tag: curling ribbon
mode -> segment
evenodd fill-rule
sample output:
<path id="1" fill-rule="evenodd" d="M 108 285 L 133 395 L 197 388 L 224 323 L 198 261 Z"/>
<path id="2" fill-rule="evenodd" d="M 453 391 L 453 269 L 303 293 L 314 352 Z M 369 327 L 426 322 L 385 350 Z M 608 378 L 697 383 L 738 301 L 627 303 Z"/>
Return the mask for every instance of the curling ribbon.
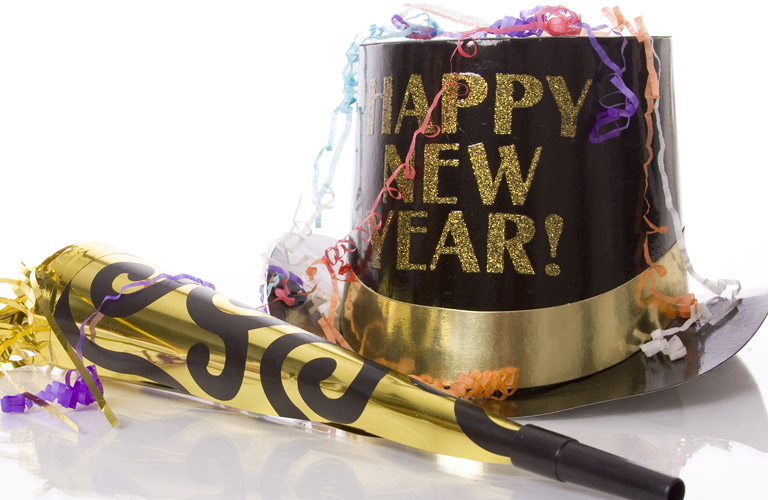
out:
<path id="1" fill-rule="evenodd" d="M 104 298 L 94 313 L 93 313 L 80 325 L 80 337 L 75 349 L 78 358 L 82 361 L 82 347 L 86 337 L 85 330 L 87 326 L 91 334 L 92 339 L 95 335 L 95 329 L 98 323 L 104 316 L 102 310 L 108 302 L 115 301 L 121 298 L 128 289 L 135 288 L 144 288 L 153 284 L 163 279 L 174 281 L 188 280 L 214 290 L 216 289 L 214 285 L 187 274 L 170 275 L 166 274 L 160 274 L 147 280 L 130 283 L 122 287 L 117 295 L 109 295 Z"/>
<path id="2" fill-rule="evenodd" d="M 339 159 L 348 138 L 353 120 L 353 107 L 357 99 L 357 67 L 359 59 L 359 47 L 363 43 L 397 37 L 405 37 L 415 33 L 415 29 L 409 26 L 404 20 L 400 19 L 401 25 L 394 23 L 395 28 L 383 27 L 372 25 L 367 32 L 358 35 L 350 44 L 345 55 L 347 62 L 342 72 L 343 84 L 342 99 L 332 113 L 331 123 L 326 145 L 319 150 L 314 162 L 312 184 L 314 192 L 313 202 L 316 208 L 313 217 L 317 228 L 322 226 L 321 212 L 329 205 L 324 200 L 325 196 L 330 192 Z M 321 162 L 324 154 L 333 152 L 323 184 L 319 185 Z M 344 128 L 336 140 L 339 115 L 344 115 L 345 119 Z"/>
<path id="3" fill-rule="evenodd" d="M 597 52 L 598 48 L 594 31 L 605 28 L 601 26 L 593 28 L 582 22 L 578 14 L 562 6 L 544 6 L 521 12 L 520 17 L 506 16 L 487 27 L 483 21 L 445 9 L 424 4 L 406 4 L 403 12 L 392 17 L 392 28 L 372 25 L 367 32 L 359 34 L 350 44 L 345 54 L 347 62 L 342 72 L 343 85 L 342 99 L 332 113 L 327 142 L 319 151 L 314 161 L 312 182 L 315 211 L 311 218 L 316 228 L 322 227 L 321 213 L 330 205 L 324 198 L 330 193 L 339 158 L 348 138 L 351 129 L 354 105 L 357 99 L 357 67 L 359 59 L 359 48 L 362 43 L 400 37 L 429 40 L 441 36 L 462 39 L 474 36 L 487 36 L 491 35 L 515 37 L 541 36 L 545 34 L 553 36 L 568 36 L 579 35 L 583 28 L 587 31 Z M 615 67 L 611 81 L 625 98 L 624 106 L 607 106 L 606 111 L 599 115 L 595 127 L 596 131 L 632 116 L 637 108 L 637 99 L 621 80 L 622 69 Z M 445 32 L 428 14 L 430 14 L 473 27 L 471 30 L 460 32 Z M 617 136 L 626 126 L 619 125 L 605 134 L 594 133 L 590 138 L 594 143 Z M 321 163 L 324 154 L 333 152 L 322 186 L 320 185 Z M 344 115 L 345 122 L 341 133 L 337 132 L 340 115 Z M 414 9 L 423 10 L 422 14 L 405 18 Z M 603 53 L 601 60 L 607 64 L 611 60 Z"/>
<path id="4" fill-rule="evenodd" d="M 0 298 L 0 302 L 6 306 L 0 311 L 0 348 L 0 369 L 20 394 L 3 397 L 0 401 L 0 411 L 6 413 L 23 411 L 35 404 L 63 422 L 75 431 L 79 431 L 78 426 L 70 419 L 49 403 L 56 400 L 71 407 L 81 404 L 89 404 L 94 401 L 99 401 L 101 396 L 101 383 L 89 385 L 95 376 L 95 367 L 91 372 L 80 364 L 77 371 L 78 375 L 74 384 L 70 383 L 71 371 L 67 377 L 67 385 L 55 382 L 36 395 L 23 389 L 10 377 L 9 370 L 32 364 L 42 358 L 41 352 L 44 347 L 37 342 L 36 334 L 51 330 L 45 322 L 37 319 L 33 312 L 34 294 L 28 282 L 33 271 L 22 264 L 19 269 L 23 279 L 19 280 L 0 278 L 0 283 L 10 285 L 11 290 L 15 295 L 14 299 Z M 105 402 L 104 413 L 113 425 L 117 422 Z"/>
<path id="5" fill-rule="evenodd" d="M 655 122 L 658 133 L 659 150 L 657 158 L 657 170 L 661 180 L 665 204 L 672 218 L 672 224 L 683 263 L 687 273 L 711 292 L 731 302 L 731 308 L 736 307 L 736 298 L 742 289 L 739 281 L 734 279 L 720 279 L 716 282 L 699 275 L 693 268 L 687 249 L 680 216 L 674 204 L 664 159 L 666 145 L 659 115 L 659 100 L 657 99 L 654 106 L 655 114 Z M 705 324 L 712 320 L 712 316 L 704 303 L 694 302 L 690 312 L 690 317 L 680 326 L 664 329 L 658 329 L 651 333 L 652 339 L 640 347 L 649 358 L 660 351 L 673 360 L 685 356 L 686 350 L 675 334 L 688 330 L 694 323 Z M 728 287 L 736 287 L 729 295 L 724 295 Z M 669 342 L 664 338 L 671 336 Z M 668 301 L 675 301 L 673 297 Z M 652 56 L 657 57 L 654 51 Z"/>
<path id="6" fill-rule="evenodd" d="M 97 375 L 96 367 L 92 365 L 87 367 L 83 365 L 82 345 L 85 339 L 85 330 L 87 325 L 92 336 L 95 335 L 95 327 L 104 315 L 101 311 L 108 302 L 118 300 L 130 288 L 149 286 L 163 279 L 180 281 L 187 280 L 215 290 L 213 285 L 187 274 L 172 275 L 160 274 L 150 279 L 129 284 L 121 288 L 118 294 L 105 297 L 95 312 L 88 317 L 80 326 L 80 337 L 74 351 L 58 330 L 55 323 L 50 324 L 51 328 L 68 353 L 76 368 L 67 372 L 65 378 L 65 383 L 54 381 L 41 391 L 34 395 L 17 387 L 20 393 L 3 397 L 0 401 L 0 410 L 5 413 L 17 413 L 22 412 L 36 404 L 53 413 L 76 431 L 77 427 L 72 421 L 45 402 L 56 403 L 64 407 L 74 409 L 79 405 L 87 406 L 97 401 L 107 418 L 113 426 L 117 424 L 117 420 L 103 397 L 103 387 Z M 19 310 L 27 318 L 34 318 L 28 304 L 31 300 L 28 296 L 17 291 L 16 300 L 0 299 L 8 308 Z M 43 330 L 27 327 L 0 344 L 0 353 L 9 352 L 20 346 L 19 342 L 27 335 Z M 12 285 L 15 289 L 22 290 L 23 282 L 19 280 L 0 279 L 0 282 Z M 77 373 L 74 383 L 70 381 L 73 373 Z M 36 346 L 25 346 L 35 351 L 40 348 Z M 25 276 L 32 272 L 25 268 Z M 0 320 L 8 315 L 0 315 Z M 48 317 L 49 312 L 44 312 Z M 0 323 L 5 328 L 5 323 Z"/>
<path id="7" fill-rule="evenodd" d="M 79 405 L 87 406 L 95 402 L 96 398 L 91 393 L 84 379 L 78 374 L 74 382 L 70 381 L 72 374 L 76 372 L 73 368 L 65 374 L 65 383 L 54 381 L 41 391 L 36 394 L 36 398 L 49 402 L 56 402 L 63 407 L 74 409 Z M 22 394 L 4 396 L 0 401 L 0 409 L 5 413 L 21 413 L 30 408 L 35 404 L 34 398 L 30 397 L 29 393 L 20 393 Z M 87 369 L 99 390 L 103 392 L 103 387 L 99 379 L 94 365 L 89 365 Z"/>

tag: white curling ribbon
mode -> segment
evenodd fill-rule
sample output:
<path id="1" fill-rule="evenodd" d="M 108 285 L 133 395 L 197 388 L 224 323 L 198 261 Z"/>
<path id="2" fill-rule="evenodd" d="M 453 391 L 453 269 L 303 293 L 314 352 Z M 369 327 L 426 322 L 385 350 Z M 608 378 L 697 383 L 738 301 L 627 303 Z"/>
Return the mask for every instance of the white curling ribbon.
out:
<path id="1" fill-rule="evenodd" d="M 667 343 L 667 348 L 661 352 L 665 354 L 673 361 L 685 357 L 687 351 L 681 340 L 677 336 L 673 336 Z"/>
<path id="2" fill-rule="evenodd" d="M 330 307 L 330 300 L 318 304 L 316 310 L 322 314 L 323 316 L 327 318 L 328 316 L 329 311 Z"/>
<path id="3" fill-rule="evenodd" d="M 332 299 L 332 295 L 323 287 L 317 287 L 313 293 L 317 302 L 328 302 Z"/>
<path id="4" fill-rule="evenodd" d="M 650 341 L 640 347 L 647 357 L 651 357 L 660 352 L 668 356 L 673 361 L 679 359 L 684 358 L 687 353 L 687 351 L 681 340 L 676 336 L 674 336 L 669 340 L 661 338 Z"/>
<path id="5" fill-rule="evenodd" d="M 656 124 L 658 132 L 659 146 L 659 152 L 657 156 L 657 166 L 663 189 L 666 207 L 669 211 L 673 220 L 673 227 L 678 245 L 686 271 L 698 282 L 713 293 L 722 297 L 729 285 L 737 288 L 728 296 L 723 297 L 729 300 L 734 300 L 741 290 L 741 285 L 739 280 L 731 279 L 720 279 L 716 282 L 700 275 L 694 270 L 689 257 L 682 228 L 681 220 L 678 212 L 674 206 L 672 199 L 672 195 L 664 162 L 665 144 L 659 113 L 659 103 L 660 99 L 657 99 L 654 107 Z M 658 57 L 654 51 L 655 58 L 659 58 Z M 659 69 L 659 79 L 661 74 Z"/>
<path id="6" fill-rule="evenodd" d="M 646 342 L 639 347 L 647 357 L 651 357 L 660 352 L 664 349 L 666 340 L 664 339 L 657 339 Z"/>
<path id="7" fill-rule="evenodd" d="M 406 4 L 402 7 L 407 7 L 398 14 L 405 19 L 408 14 L 414 10 L 418 10 L 438 16 L 472 28 L 479 28 L 488 27 L 489 23 L 481 19 L 462 13 L 448 9 L 443 7 L 425 3 L 417 3 L 413 4 Z"/>
<path id="8" fill-rule="evenodd" d="M 666 207 L 671 215 L 675 234 L 679 250 L 687 273 L 708 290 L 713 293 L 731 302 L 729 310 L 736 306 L 736 298 L 741 291 L 741 285 L 739 280 L 731 279 L 720 279 L 715 282 L 700 275 L 694 270 L 688 254 L 679 214 L 674 206 L 669 181 L 664 162 L 665 142 L 659 114 L 659 98 L 655 101 L 654 111 L 659 143 L 659 151 L 657 155 L 657 169 L 661 179 Z M 660 340 L 666 342 L 665 337 L 687 330 L 695 323 L 702 325 L 709 323 L 713 318 L 704 304 L 696 303 L 692 309 L 690 318 L 681 326 L 665 329 L 655 330 L 651 335 L 653 340 L 641 346 L 644 353 L 649 357 L 661 351 L 672 360 L 679 359 L 685 355 L 685 349 L 678 337 L 673 337 L 671 341 L 679 342 L 682 349 L 657 349 L 658 345 L 653 343 Z M 735 287 L 728 297 L 725 293 L 729 287 Z M 658 56 L 654 51 L 654 57 L 658 60 Z M 661 78 L 661 72 L 659 68 L 659 78 Z"/>

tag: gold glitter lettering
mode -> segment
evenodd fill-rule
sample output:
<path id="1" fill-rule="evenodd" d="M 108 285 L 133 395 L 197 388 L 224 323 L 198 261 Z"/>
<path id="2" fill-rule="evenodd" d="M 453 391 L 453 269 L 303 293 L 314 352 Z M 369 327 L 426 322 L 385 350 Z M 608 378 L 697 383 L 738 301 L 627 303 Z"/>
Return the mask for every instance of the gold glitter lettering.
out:
<path id="1" fill-rule="evenodd" d="M 511 134 L 512 116 L 512 110 L 516 108 L 528 108 L 533 106 L 541 101 L 543 94 L 543 87 L 542 82 L 530 75 L 518 74 L 497 74 L 496 77 L 497 82 L 495 112 L 495 121 L 494 130 L 496 134 L 505 135 Z M 523 86 L 523 94 L 519 99 L 515 100 L 515 81 Z"/>
<path id="2" fill-rule="evenodd" d="M 404 117 L 409 116 L 417 118 L 419 127 L 422 124 L 426 117 L 429 105 L 427 99 L 421 75 L 417 74 L 411 74 L 404 96 L 395 128 L 395 134 L 399 134 Z M 413 108 L 408 108 L 409 100 L 413 102 Z"/>
<path id="3" fill-rule="evenodd" d="M 459 107 L 465 108 L 478 105 L 486 98 L 488 86 L 486 81 L 479 75 L 474 73 L 449 73 L 443 75 L 443 86 L 450 82 L 461 82 L 465 85 L 457 84 L 448 85 L 445 90 L 441 98 L 442 116 L 442 131 L 445 133 L 455 133 L 457 130 L 457 111 Z M 468 88 L 468 93 L 465 97 L 460 99 L 459 94 L 463 95 Z"/>
<path id="4" fill-rule="evenodd" d="M 592 82 L 591 78 L 587 80 L 576 103 L 573 103 L 570 92 L 567 87 L 565 80 L 562 76 L 546 76 L 549 88 L 556 102 L 561 115 L 561 136 L 573 138 L 576 134 L 576 121 L 578 114 L 584 103 L 588 91 Z"/>
<path id="5" fill-rule="evenodd" d="M 524 215 L 504 213 L 490 213 L 489 217 L 488 238 L 488 250 L 487 273 L 502 273 L 504 269 L 504 252 L 508 250 L 515 271 L 519 274 L 535 274 L 527 254 L 523 246 L 533 239 L 535 232 L 534 221 L 529 217 Z M 506 240 L 506 221 L 512 221 L 516 226 L 516 233 L 514 237 Z"/>
<path id="6" fill-rule="evenodd" d="M 458 151 L 460 144 L 446 144 L 434 143 L 425 145 L 424 152 L 423 203 L 446 204 L 457 204 L 457 197 L 440 197 L 438 194 L 438 169 L 442 166 L 450 166 L 455 167 L 459 166 L 459 160 L 455 158 L 449 159 L 441 159 L 439 156 L 442 151 Z"/>
<path id="7" fill-rule="evenodd" d="M 545 219 L 545 230 L 547 234 L 550 246 L 550 256 L 554 259 L 557 255 L 557 249 L 564 225 L 563 217 L 557 214 L 550 214 Z M 561 270 L 558 264 L 554 263 L 548 263 L 545 267 L 545 271 L 548 276 L 557 276 L 560 274 Z"/>
<path id="8" fill-rule="evenodd" d="M 469 155 L 483 205 L 494 205 L 502 179 L 506 176 L 507 183 L 509 188 L 511 200 L 514 205 L 523 205 L 530 189 L 541 154 L 542 146 L 537 147 L 530 164 L 527 177 L 523 179 L 520 163 L 516 152 L 515 145 L 503 146 L 499 147 L 500 165 L 495 179 L 489 168 L 484 145 L 480 143 L 468 147 Z"/>
<path id="9" fill-rule="evenodd" d="M 380 230 L 371 230 L 371 246 L 372 250 L 371 265 L 375 268 L 381 268 L 381 252 L 383 243 L 386 238 L 391 221 L 393 218 L 394 211 L 388 212 L 386 220 Z"/>
<path id="10" fill-rule="evenodd" d="M 396 270 L 427 270 L 427 264 L 414 264 L 410 261 L 411 233 L 427 233 L 427 227 L 423 226 L 413 226 L 410 219 L 417 218 L 426 218 L 428 214 L 426 211 L 400 211 L 398 214 L 397 229 L 397 249 Z"/>
<path id="11" fill-rule="evenodd" d="M 435 270 L 437 266 L 440 255 L 449 254 L 457 255 L 459 259 L 463 271 L 467 273 L 479 273 L 480 269 L 463 215 L 462 211 L 451 211 L 447 219 L 431 261 L 430 269 Z M 449 234 L 451 235 L 455 245 L 453 246 L 446 246 L 445 244 Z"/>
<path id="12" fill-rule="evenodd" d="M 381 98 L 382 102 L 381 129 L 381 134 L 391 134 L 392 108 L 393 91 L 392 82 L 392 76 L 384 77 L 384 87 L 381 93 L 376 92 L 377 83 L 375 79 L 369 80 L 367 105 L 368 119 L 368 123 L 367 134 L 371 136 L 374 132 L 374 126 L 376 106 L 376 100 Z"/>
<path id="13" fill-rule="evenodd" d="M 384 169 L 383 170 L 384 184 L 391 175 L 403 162 L 401 157 L 397 150 L 396 146 L 388 143 L 385 147 Z M 413 203 L 414 197 L 414 180 L 406 178 L 405 171 L 405 167 L 398 172 L 393 183 L 400 192 L 404 203 Z M 382 202 L 386 204 L 390 197 L 388 194 L 382 198 Z"/>

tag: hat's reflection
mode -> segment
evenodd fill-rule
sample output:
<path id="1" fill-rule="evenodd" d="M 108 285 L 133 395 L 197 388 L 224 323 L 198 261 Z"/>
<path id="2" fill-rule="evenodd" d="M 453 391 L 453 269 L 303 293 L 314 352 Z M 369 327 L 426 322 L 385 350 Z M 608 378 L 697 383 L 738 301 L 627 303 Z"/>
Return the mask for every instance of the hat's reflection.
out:
<path id="1" fill-rule="evenodd" d="M 474 462 L 444 458 L 374 438 L 358 436 L 324 426 L 288 422 L 284 426 L 265 419 L 223 410 L 187 398 L 171 397 L 166 392 L 113 383 L 107 386 L 110 402 L 121 418 L 120 428 L 110 429 L 97 409 L 71 413 L 83 431 L 79 436 L 57 427 L 58 423 L 41 411 L 23 415 L 2 415 L 2 431 L 19 449 L 19 462 L 47 483 L 38 496 L 52 490 L 79 497 L 136 498 L 350 498 L 423 498 L 436 496 L 478 498 L 477 477 L 482 476 L 482 499 L 536 496 L 571 493 L 569 498 L 594 498 L 595 493 L 550 481 L 541 481 L 511 466 L 484 466 Z M 697 451 L 710 444 L 727 450 L 733 440 L 764 452 L 768 450 L 768 418 L 758 387 L 744 364 L 736 357 L 713 372 L 680 387 L 648 395 L 573 410 L 531 421 L 559 432 L 565 430 L 579 439 L 666 472 L 676 473 Z"/>

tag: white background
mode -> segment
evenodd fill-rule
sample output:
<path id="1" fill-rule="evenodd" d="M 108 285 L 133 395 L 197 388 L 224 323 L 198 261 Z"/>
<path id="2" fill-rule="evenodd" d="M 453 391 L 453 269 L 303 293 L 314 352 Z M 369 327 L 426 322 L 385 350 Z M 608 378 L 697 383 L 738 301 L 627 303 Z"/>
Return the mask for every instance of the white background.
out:
<path id="1" fill-rule="evenodd" d="M 400 4 L 351 2 L 286 3 L 169 1 L 65 2 L 0 2 L 0 204 L 4 226 L 0 240 L 0 276 L 10 276 L 19 260 L 34 266 L 66 244 L 97 240 L 120 248 L 175 273 L 190 273 L 216 284 L 220 291 L 250 303 L 259 303 L 258 285 L 268 244 L 289 228 L 300 192 L 309 191 L 313 159 L 326 141 L 331 112 L 341 98 L 343 56 L 354 35 L 372 24 L 387 24 Z M 462 491 L 463 497 L 500 498 L 580 497 L 585 491 L 562 488 L 507 469 L 466 479 L 432 457 L 377 442 L 320 437 L 237 415 L 212 413 L 174 399 L 173 407 L 193 431 L 180 434 L 179 441 L 136 444 L 150 429 L 163 426 L 163 398 L 119 387 L 117 411 L 136 424 L 119 434 L 110 433 L 86 411 L 81 418 L 93 424 L 79 439 L 53 426 L 15 420 L 13 431 L 0 419 L 0 491 L 34 492 L 47 498 L 112 496 L 94 486 L 93 462 L 128 473 L 145 489 L 121 497 L 182 498 L 183 484 L 200 482 L 200 496 L 217 491 L 204 489 L 206 474 L 183 470 L 219 470 L 213 461 L 194 462 L 193 445 L 214 434 L 232 445 L 244 469 L 242 494 L 250 498 L 347 498 L 338 486 L 313 487 L 332 470 L 356 497 L 386 498 L 388 492 L 406 498 Z M 763 21 L 768 11 L 756 2 L 728 6 L 699 2 L 694 10 L 672 2 L 621 2 L 627 15 L 643 14 L 651 34 L 672 35 L 682 213 L 693 265 L 707 277 L 738 277 L 747 289 L 768 288 L 765 186 L 765 122 L 767 113 Z M 768 460 L 768 431 L 761 391 L 768 389 L 768 373 L 761 360 L 768 346 L 763 330 L 738 358 L 711 376 L 662 394 L 570 412 L 537 422 L 685 478 L 693 498 L 717 498 L 722 494 L 758 498 Z M 343 237 L 351 224 L 349 204 L 353 169 L 350 143 L 335 182 L 338 208 L 326 215 L 323 233 Z M 264 457 L 295 445 L 309 447 L 324 458 L 283 476 L 251 478 L 267 467 Z M 474 1 L 469 12 L 490 22 L 534 5 Z M 40 467 L 56 440 L 71 444 L 71 457 L 58 467 Z M 585 21 L 598 25 L 601 3 L 579 2 L 568 6 L 583 13 Z M 134 400 L 156 410 L 143 410 L 153 418 L 136 417 Z M 164 487 L 152 483 L 160 468 L 168 473 Z M 467 11 L 466 2 L 442 2 L 446 7 Z M 478 472 L 472 464 L 461 464 L 457 470 Z M 739 427 L 738 437 L 718 429 Z M 379 470 L 400 480 L 381 479 Z"/>

